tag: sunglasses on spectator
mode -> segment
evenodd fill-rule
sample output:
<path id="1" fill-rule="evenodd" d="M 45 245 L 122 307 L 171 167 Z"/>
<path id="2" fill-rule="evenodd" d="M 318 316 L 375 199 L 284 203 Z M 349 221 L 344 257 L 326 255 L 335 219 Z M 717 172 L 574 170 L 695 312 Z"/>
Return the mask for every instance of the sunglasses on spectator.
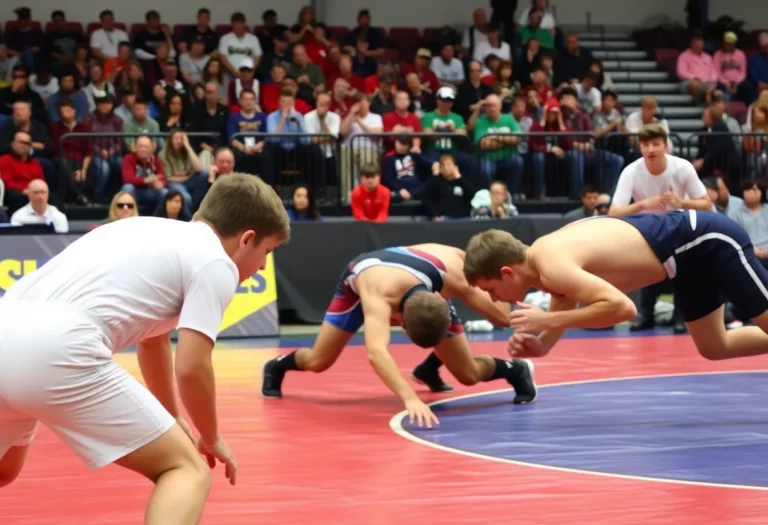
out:
<path id="1" fill-rule="evenodd" d="M 128 203 L 120 202 L 116 204 L 117 208 L 122 209 L 134 209 L 135 205 L 134 203 Z"/>

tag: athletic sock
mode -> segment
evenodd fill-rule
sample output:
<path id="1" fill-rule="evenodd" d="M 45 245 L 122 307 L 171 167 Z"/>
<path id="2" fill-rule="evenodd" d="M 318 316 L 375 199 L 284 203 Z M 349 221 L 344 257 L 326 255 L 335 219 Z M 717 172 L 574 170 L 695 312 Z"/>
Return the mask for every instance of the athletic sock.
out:
<path id="1" fill-rule="evenodd" d="M 297 350 L 287 355 L 277 358 L 276 364 L 279 369 L 283 371 L 297 371 L 299 370 L 298 366 L 296 362 L 296 356 Z"/>
<path id="2" fill-rule="evenodd" d="M 423 370 L 428 370 L 437 372 L 439 368 L 443 365 L 442 361 L 439 359 L 435 352 L 431 352 L 425 360 L 425 361 L 418 366 Z"/>
<path id="3" fill-rule="evenodd" d="M 505 360 L 497 358 L 493 358 L 495 364 L 495 368 L 491 376 L 485 381 L 488 382 L 500 379 L 509 379 L 518 375 L 523 368 L 521 364 L 515 360 Z"/>

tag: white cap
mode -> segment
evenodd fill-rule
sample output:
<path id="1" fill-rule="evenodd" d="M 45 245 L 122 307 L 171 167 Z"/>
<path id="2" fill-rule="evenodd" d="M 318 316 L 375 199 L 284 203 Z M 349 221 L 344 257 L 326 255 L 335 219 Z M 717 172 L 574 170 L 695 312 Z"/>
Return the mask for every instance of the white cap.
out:
<path id="1" fill-rule="evenodd" d="M 455 100 L 455 94 L 453 88 L 446 86 L 442 86 L 444 87 L 439 88 L 437 92 L 436 96 L 438 100 L 442 99 L 443 100 Z"/>

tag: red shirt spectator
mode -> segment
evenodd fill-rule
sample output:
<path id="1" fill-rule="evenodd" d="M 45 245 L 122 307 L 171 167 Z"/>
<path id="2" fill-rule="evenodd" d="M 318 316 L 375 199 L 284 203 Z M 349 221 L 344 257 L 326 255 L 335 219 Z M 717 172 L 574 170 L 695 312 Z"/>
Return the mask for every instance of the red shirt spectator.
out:
<path id="1" fill-rule="evenodd" d="M 61 142 L 62 137 L 70 133 L 86 133 L 90 131 L 87 125 L 77 123 L 71 128 L 61 121 L 53 123 L 50 127 L 51 138 L 53 151 L 56 156 L 62 156 L 77 162 L 82 163 L 84 159 L 92 154 L 92 149 L 91 141 L 86 138 L 72 138 Z"/>
<path id="2" fill-rule="evenodd" d="M 431 57 L 431 53 L 426 47 L 418 50 L 417 54 L 413 64 L 407 64 L 402 67 L 401 74 L 404 78 L 408 73 L 415 72 L 419 76 L 420 82 L 424 85 L 433 93 L 437 92 L 441 85 L 435 73 L 430 69 Z"/>
<path id="3" fill-rule="evenodd" d="M 133 152 L 125 155 L 123 161 L 122 168 L 122 180 L 123 184 L 130 184 L 137 188 L 147 188 L 146 178 L 152 175 L 156 176 L 163 186 L 167 185 L 162 163 L 156 156 L 152 154 L 142 160 L 137 153 Z"/>
<path id="4" fill-rule="evenodd" d="M 335 82 L 338 78 L 342 78 L 348 81 L 353 90 L 364 91 L 365 87 L 363 78 L 353 73 L 352 68 L 353 63 L 351 57 L 345 54 L 341 56 L 338 63 L 339 73 L 335 75 L 328 77 L 326 86 L 332 90 Z"/>
<path id="5" fill-rule="evenodd" d="M 353 216 L 355 220 L 382 223 L 387 221 L 389 214 L 389 208 L 391 196 L 390 191 L 382 186 L 379 182 L 379 174 L 369 175 L 361 173 L 361 183 L 352 191 L 351 200 L 351 208 Z"/>
<path id="6" fill-rule="evenodd" d="M 547 75 L 541 67 L 542 66 L 537 66 L 532 69 L 531 76 L 532 83 L 526 86 L 523 90 L 523 94 L 527 96 L 529 91 L 534 90 L 538 93 L 541 104 L 544 104 L 553 97 L 556 97 L 556 93 L 550 85 L 548 84 Z"/>
<path id="7" fill-rule="evenodd" d="M 407 111 L 410 104 L 410 96 L 405 92 L 399 91 L 394 98 L 395 110 L 382 116 L 384 133 L 420 133 L 422 130 L 421 121 L 416 115 Z M 420 153 L 420 138 L 414 138 L 412 150 L 415 153 Z M 394 149 L 394 140 L 389 139 L 385 141 L 385 150 L 390 151 Z"/>
<path id="8" fill-rule="evenodd" d="M 327 47 L 323 43 L 316 41 L 307 42 L 305 46 L 307 54 L 311 62 L 317 65 L 323 69 L 325 65 L 327 56 Z"/>
<path id="9" fill-rule="evenodd" d="M 22 192 L 26 189 L 31 181 L 37 179 L 43 179 L 43 170 L 41 164 L 36 160 L 27 156 L 22 158 L 13 153 L 0 156 L 0 176 L 5 186 L 6 191 L 11 190 Z"/>

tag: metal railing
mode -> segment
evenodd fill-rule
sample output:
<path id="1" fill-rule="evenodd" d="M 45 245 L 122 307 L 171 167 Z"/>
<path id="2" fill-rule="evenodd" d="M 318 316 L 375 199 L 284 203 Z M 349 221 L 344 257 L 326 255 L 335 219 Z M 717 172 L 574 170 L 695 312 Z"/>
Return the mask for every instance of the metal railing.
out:
<path id="1" fill-rule="evenodd" d="M 170 134 L 170 132 L 147 133 L 131 133 L 113 132 L 109 133 L 103 132 L 71 132 L 63 135 L 58 144 L 60 153 L 64 151 L 64 143 L 68 141 L 81 140 L 86 140 L 90 141 L 92 145 L 92 149 L 99 139 L 111 140 L 114 145 L 118 139 L 122 144 L 119 151 L 115 151 L 115 155 L 122 155 L 127 152 L 128 140 L 146 136 L 153 140 L 158 139 L 166 139 Z M 192 140 L 199 138 L 213 138 L 218 140 L 220 134 L 213 132 L 184 132 Z M 111 147 L 101 149 L 112 149 Z"/>

